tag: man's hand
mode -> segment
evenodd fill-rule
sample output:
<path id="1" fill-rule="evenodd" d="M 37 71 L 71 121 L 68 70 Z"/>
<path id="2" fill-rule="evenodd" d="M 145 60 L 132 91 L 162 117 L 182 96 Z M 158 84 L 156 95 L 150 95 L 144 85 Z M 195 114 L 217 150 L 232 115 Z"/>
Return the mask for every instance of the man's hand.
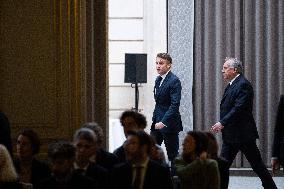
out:
<path id="1" fill-rule="evenodd" d="M 278 159 L 276 159 L 272 158 L 271 160 L 272 174 L 275 175 L 277 169 L 278 170 L 280 167 Z"/>
<path id="2" fill-rule="evenodd" d="M 159 122 L 155 124 L 155 129 L 161 129 L 166 126 L 161 122 Z"/>
<path id="3" fill-rule="evenodd" d="M 220 130 L 224 128 L 224 126 L 219 122 L 216 123 L 211 127 L 210 131 L 214 133 L 216 133 L 220 131 Z"/>

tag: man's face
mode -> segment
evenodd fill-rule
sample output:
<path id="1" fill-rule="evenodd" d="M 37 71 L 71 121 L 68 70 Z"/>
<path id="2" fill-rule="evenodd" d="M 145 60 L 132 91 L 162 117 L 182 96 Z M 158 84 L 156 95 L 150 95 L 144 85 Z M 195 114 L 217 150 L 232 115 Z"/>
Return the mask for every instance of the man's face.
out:
<path id="1" fill-rule="evenodd" d="M 58 179 L 63 179 L 67 177 L 71 172 L 73 165 L 73 159 L 66 159 L 62 158 L 58 158 L 53 160 L 52 161 L 51 167 L 53 175 Z"/>
<path id="2" fill-rule="evenodd" d="M 165 74 L 170 70 L 171 66 L 171 65 L 168 61 L 168 60 L 163 59 L 159 57 L 156 57 L 156 68 L 157 72 L 159 75 L 163 75 Z"/>
<path id="3" fill-rule="evenodd" d="M 229 64 L 231 60 L 227 60 L 223 65 L 222 74 L 223 74 L 223 78 L 227 81 L 229 81 L 233 79 L 237 74 L 236 70 L 235 69 L 235 68 L 230 67 L 230 64 Z"/>
<path id="4" fill-rule="evenodd" d="M 131 162 L 135 162 L 139 161 L 142 155 L 142 151 L 143 151 L 141 146 L 139 145 L 139 141 L 138 137 L 133 135 L 129 135 L 127 138 L 126 142 L 124 144 L 124 148 L 126 156 L 126 159 Z"/>
<path id="5" fill-rule="evenodd" d="M 74 142 L 74 144 L 76 148 L 76 161 L 89 161 L 90 157 L 94 155 L 96 150 L 95 143 L 96 142 L 92 142 L 88 141 L 85 139 L 80 138 Z"/>
<path id="6" fill-rule="evenodd" d="M 130 116 L 127 117 L 126 116 L 122 122 L 125 136 L 127 137 L 127 132 L 131 130 L 138 130 L 139 128 L 134 118 Z"/>

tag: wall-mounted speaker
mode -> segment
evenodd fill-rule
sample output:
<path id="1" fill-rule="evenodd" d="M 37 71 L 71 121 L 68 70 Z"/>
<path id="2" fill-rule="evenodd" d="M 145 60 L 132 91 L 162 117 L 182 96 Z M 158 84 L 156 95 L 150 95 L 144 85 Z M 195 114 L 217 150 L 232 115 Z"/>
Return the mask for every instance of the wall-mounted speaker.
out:
<path id="1" fill-rule="evenodd" d="M 147 83 L 147 54 L 140 54 L 126 53 L 125 56 L 125 73 L 124 82 L 127 83 Z"/>

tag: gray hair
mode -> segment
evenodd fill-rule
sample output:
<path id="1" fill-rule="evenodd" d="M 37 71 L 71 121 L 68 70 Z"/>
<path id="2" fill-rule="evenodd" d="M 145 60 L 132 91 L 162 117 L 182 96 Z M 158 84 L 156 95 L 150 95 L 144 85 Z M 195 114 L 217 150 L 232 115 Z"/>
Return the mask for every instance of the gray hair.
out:
<path id="1" fill-rule="evenodd" d="M 97 138 L 95 134 L 91 129 L 87 128 L 81 128 L 77 130 L 74 135 L 73 140 L 74 142 L 80 139 L 83 139 L 88 141 L 89 142 L 97 142 Z"/>
<path id="2" fill-rule="evenodd" d="M 229 67 L 233 68 L 237 68 L 236 69 L 239 74 L 243 73 L 243 67 L 242 63 L 239 59 L 231 57 L 226 57 L 225 60 L 225 62 L 229 61 L 228 62 Z"/>
<path id="3" fill-rule="evenodd" d="M 84 123 L 82 126 L 82 128 L 86 128 L 90 129 L 96 134 L 97 138 L 97 142 L 100 144 L 102 144 L 104 139 L 104 135 L 103 130 L 98 124 L 99 123 L 93 122 L 86 122 L 88 123 Z"/>

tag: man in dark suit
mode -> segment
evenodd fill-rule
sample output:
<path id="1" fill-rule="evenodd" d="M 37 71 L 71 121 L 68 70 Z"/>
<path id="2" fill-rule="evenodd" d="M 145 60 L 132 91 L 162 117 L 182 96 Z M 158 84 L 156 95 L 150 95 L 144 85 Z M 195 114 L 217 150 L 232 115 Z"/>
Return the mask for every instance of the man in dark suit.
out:
<path id="1" fill-rule="evenodd" d="M 74 165 L 74 169 L 80 171 L 80 172 L 98 182 L 99 188 L 101 189 L 105 189 L 109 188 L 109 183 L 107 182 L 109 174 L 108 174 L 107 170 L 99 165 L 94 161 L 89 160 L 91 157 L 96 156 L 97 140 L 97 138 L 95 134 L 91 129 L 85 128 L 81 128 L 77 130 L 76 131 L 74 135 L 73 142 L 76 149 L 76 153 Z"/>
<path id="2" fill-rule="evenodd" d="M 147 125 L 147 121 L 145 116 L 142 114 L 138 112 L 131 110 L 127 110 L 123 112 L 120 117 L 120 122 L 124 132 L 126 139 L 128 131 L 133 130 L 143 130 L 145 129 Z M 123 144 L 121 146 L 114 150 L 114 154 L 118 157 L 119 162 L 125 162 L 126 160 Z"/>
<path id="3" fill-rule="evenodd" d="M 124 146 L 127 162 L 120 164 L 116 165 L 113 170 L 111 183 L 112 185 L 111 189 L 154 189 L 171 189 L 173 188 L 170 175 L 170 171 L 165 167 L 149 159 L 149 155 L 151 150 L 152 143 L 151 136 L 144 131 L 140 130 L 130 130 L 127 134 L 127 139 Z"/>
<path id="4" fill-rule="evenodd" d="M 210 128 L 212 132 L 217 132 L 222 129 L 222 135 L 223 143 L 221 152 L 221 156 L 228 160 L 229 164 L 231 165 L 239 150 L 244 154 L 251 165 L 253 169 L 260 178 L 265 189 L 273 189 L 277 188 L 270 174 L 263 163 L 259 150 L 256 144 L 256 139 L 259 138 L 254 118 L 252 113 L 253 105 L 253 96 L 254 98 L 253 88 L 249 81 L 243 76 L 242 72 L 243 68 L 241 62 L 235 58 L 226 58 L 222 68 L 223 78 L 229 82 L 229 83 L 225 90 L 220 106 L 220 120 Z"/>
<path id="5" fill-rule="evenodd" d="M 154 89 L 155 107 L 152 119 L 151 134 L 155 139 L 158 145 L 161 145 L 164 140 L 167 152 L 168 159 L 172 162 L 178 153 L 179 145 L 178 133 L 182 130 L 182 126 L 181 117 L 179 111 L 180 102 L 181 98 L 181 89 L 182 91 L 181 83 L 178 77 L 171 72 L 172 60 L 169 54 L 165 53 L 158 53 L 156 59 L 156 70 L 159 75 L 156 80 Z"/>
<path id="6" fill-rule="evenodd" d="M 96 181 L 89 177 L 84 175 L 80 172 L 73 169 L 73 167 L 75 156 L 75 147 L 68 142 L 59 141 L 48 146 L 48 157 L 50 158 L 51 162 L 52 176 L 41 181 L 40 182 L 40 189 L 86 189 L 84 188 L 100 189 Z"/>
<path id="7" fill-rule="evenodd" d="M 95 153 L 90 159 L 91 161 L 96 163 L 109 171 L 110 173 L 115 164 L 119 163 L 119 160 L 116 155 L 107 151 L 103 148 L 103 141 L 105 140 L 103 130 L 96 122 L 88 122 L 83 124 L 82 128 L 87 128 L 92 130 L 95 134 L 97 139 L 96 144 L 97 142 L 97 148 Z"/>
<path id="8" fill-rule="evenodd" d="M 275 170 L 279 168 L 279 164 L 282 164 L 280 165 L 284 166 L 284 94 L 282 94 L 280 98 L 280 102 L 279 102 L 277 114 L 275 127 L 274 132 L 274 139 L 272 149 L 272 156 L 271 160 L 272 170 L 274 174 L 275 172 Z"/>

